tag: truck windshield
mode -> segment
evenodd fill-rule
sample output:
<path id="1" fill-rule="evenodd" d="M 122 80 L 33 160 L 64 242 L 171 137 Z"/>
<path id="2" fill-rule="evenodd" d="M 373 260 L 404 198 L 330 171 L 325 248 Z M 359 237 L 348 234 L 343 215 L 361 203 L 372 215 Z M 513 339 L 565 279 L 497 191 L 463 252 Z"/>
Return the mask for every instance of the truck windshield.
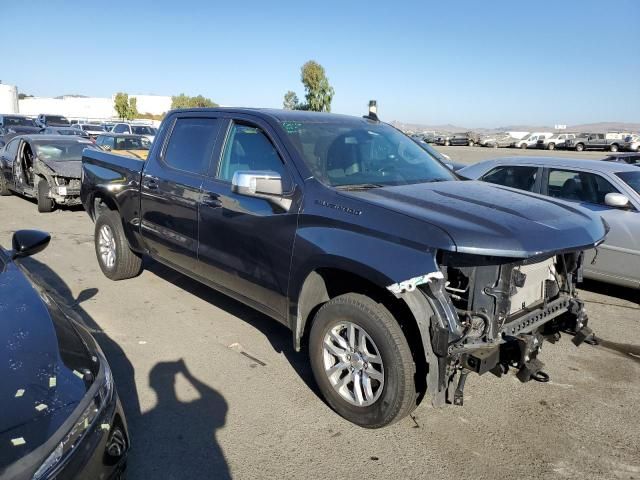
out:
<path id="1" fill-rule="evenodd" d="M 80 161 L 82 158 L 82 153 L 85 148 L 98 149 L 89 141 L 77 140 L 79 141 L 43 142 L 33 142 L 38 158 L 42 160 L 63 161 Z"/>
<path id="2" fill-rule="evenodd" d="M 455 175 L 409 138 L 391 126 L 361 119 L 363 120 L 327 121 L 286 121 L 281 124 L 307 165 L 316 177 L 325 184 L 338 187 L 342 186 L 367 185 L 372 187 L 441 181 L 456 180 Z"/>
<path id="3" fill-rule="evenodd" d="M 630 186 L 634 190 L 640 195 L 640 171 L 635 172 L 620 172 L 615 174 Z"/>

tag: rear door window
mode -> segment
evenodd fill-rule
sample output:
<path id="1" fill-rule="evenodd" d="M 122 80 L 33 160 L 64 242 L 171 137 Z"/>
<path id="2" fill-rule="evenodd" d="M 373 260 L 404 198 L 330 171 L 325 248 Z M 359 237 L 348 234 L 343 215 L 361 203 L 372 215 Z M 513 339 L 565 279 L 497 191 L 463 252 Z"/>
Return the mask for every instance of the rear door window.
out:
<path id="1" fill-rule="evenodd" d="M 539 168 L 534 166 L 501 166 L 493 169 L 482 177 L 484 181 L 509 187 L 529 191 L 534 191 L 535 186 L 538 175 Z"/>
<path id="2" fill-rule="evenodd" d="M 172 168 L 193 174 L 202 175 L 208 167 L 220 126 L 220 121 L 215 118 L 178 118 L 175 123 L 161 158 L 165 164 Z"/>

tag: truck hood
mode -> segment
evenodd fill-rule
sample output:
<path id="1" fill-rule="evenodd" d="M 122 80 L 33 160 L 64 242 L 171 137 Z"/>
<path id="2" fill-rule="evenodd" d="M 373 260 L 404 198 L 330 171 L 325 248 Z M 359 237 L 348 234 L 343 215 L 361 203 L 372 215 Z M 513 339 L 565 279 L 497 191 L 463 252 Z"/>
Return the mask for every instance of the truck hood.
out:
<path id="1" fill-rule="evenodd" d="M 44 164 L 52 170 L 56 175 L 69 178 L 81 178 L 82 163 L 81 160 L 62 161 L 46 160 L 41 160 Z"/>
<path id="2" fill-rule="evenodd" d="M 432 224 L 446 231 L 455 242 L 457 252 L 473 254 L 517 258 L 526 258 L 563 251 L 592 247 L 601 242 L 606 234 L 605 225 L 601 219 L 587 211 L 564 202 L 521 191 L 477 181 L 448 181 L 446 182 L 417 184 L 377 188 L 364 191 L 343 192 L 347 195 Z"/>

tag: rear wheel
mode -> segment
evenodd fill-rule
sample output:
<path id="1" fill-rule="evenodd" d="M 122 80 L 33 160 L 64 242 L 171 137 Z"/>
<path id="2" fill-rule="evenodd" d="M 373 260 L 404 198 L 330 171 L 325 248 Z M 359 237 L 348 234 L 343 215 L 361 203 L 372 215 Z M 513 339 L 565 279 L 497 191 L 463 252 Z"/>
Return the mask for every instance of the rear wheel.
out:
<path id="1" fill-rule="evenodd" d="M 95 249 L 99 265 L 105 276 L 112 280 L 119 280 L 131 278 L 136 276 L 141 272 L 142 261 L 141 257 L 131 250 L 125 235 L 120 216 L 117 211 L 109 210 L 102 213 L 98 218 L 95 225 L 94 238 Z"/>
<path id="2" fill-rule="evenodd" d="M 578 143 L 575 148 L 576 151 L 580 152 L 584 150 L 584 145 L 580 143 Z"/>
<path id="3" fill-rule="evenodd" d="M 550 150 L 554 150 L 555 148 L 555 143 L 552 143 L 552 142 L 548 144 L 547 149 Z"/>
<path id="4" fill-rule="evenodd" d="M 450 146 L 450 142 L 449 140 L 445 140 L 444 145 L 445 146 Z"/>
<path id="5" fill-rule="evenodd" d="M 468 142 L 468 146 L 472 147 L 474 146 L 474 142 L 473 140 L 469 140 Z"/>
<path id="6" fill-rule="evenodd" d="M 410 413 L 416 406 L 415 366 L 409 345 L 399 325 L 386 307 L 363 295 L 350 293 L 336 297 L 324 304 L 316 314 L 311 329 L 309 343 L 310 360 L 315 379 L 327 403 L 339 414 L 349 421 L 366 428 L 379 428 L 399 420 Z"/>
<path id="7" fill-rule="evenodd" d="M 53 211 L 54 203 L 53 199 L 49 198 L 50 187 L 48 183 L 45 179 L 41 179 L 38 183 L 38 194 L 37 199 L 38 211 L 41 213 L 47 213 Z"/>
<path id="8" fill-rule="evenodd" d="M 617 152 L 618 150 L 619 149 L 617 144 L 611 144 L 609 148 L 611 152 Z"/>

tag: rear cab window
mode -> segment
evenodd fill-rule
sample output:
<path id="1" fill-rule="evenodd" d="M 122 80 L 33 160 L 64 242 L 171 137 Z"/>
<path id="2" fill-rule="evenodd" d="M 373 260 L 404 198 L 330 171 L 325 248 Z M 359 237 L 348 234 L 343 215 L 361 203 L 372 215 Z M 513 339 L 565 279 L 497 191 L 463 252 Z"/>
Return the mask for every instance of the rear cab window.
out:
<path id="1" fill-rule="evenodd" d="M 220 120 L 216 118 L 188 117 L 178 117 L 175 121 L 169 135 L 161 156 L 162 163 L 171 168 L 196 175 L 203 175 L 208 168 L 220 127 Z"/>

